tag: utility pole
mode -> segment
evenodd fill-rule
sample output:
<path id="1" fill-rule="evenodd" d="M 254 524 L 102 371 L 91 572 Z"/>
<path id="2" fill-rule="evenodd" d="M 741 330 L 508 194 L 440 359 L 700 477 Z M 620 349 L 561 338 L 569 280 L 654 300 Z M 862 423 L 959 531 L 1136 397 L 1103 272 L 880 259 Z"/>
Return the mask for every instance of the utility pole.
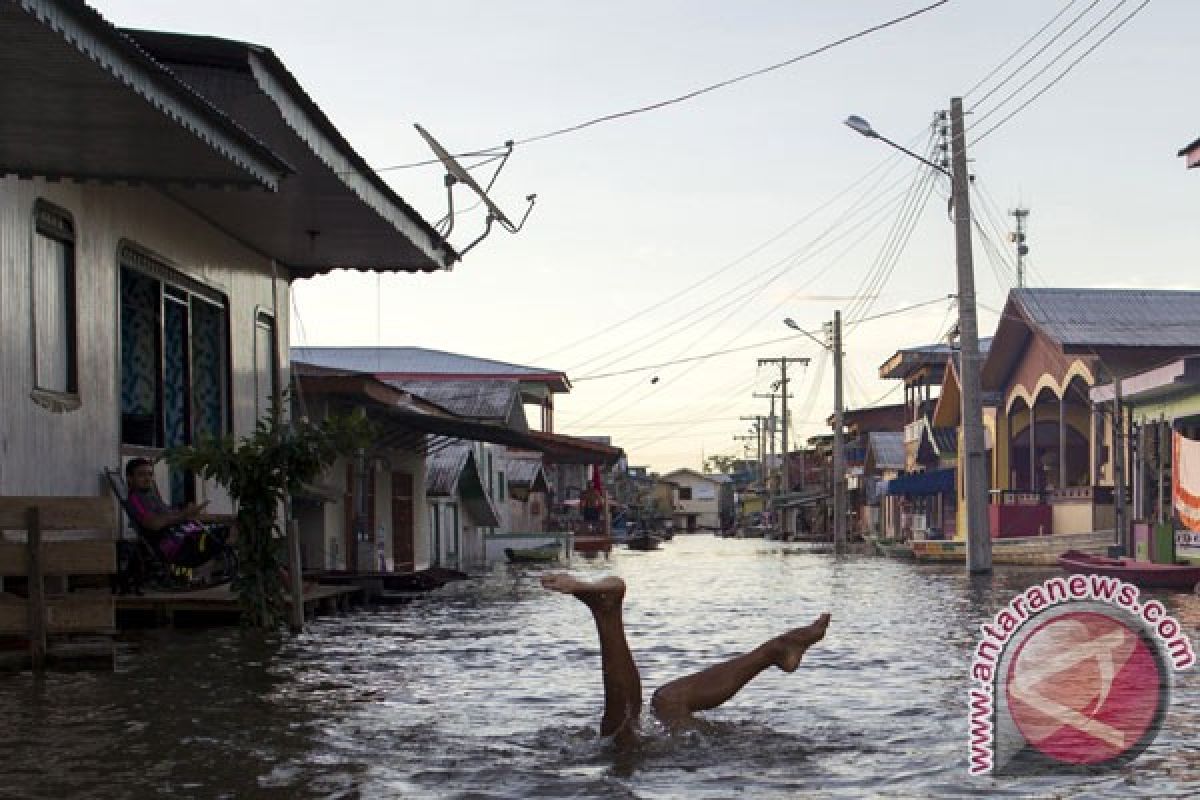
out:
<path id="1" fill-rule="evenodd" d="M 767 433 L 769 445 L 769 459 L 768 464 L 776 464 L 776 433 L 778 429 L 778 425 L 775 410 L 775 399 L 783 396 L 777 393 L 754 393 L 753 398 L 770 399 L 770 413 L 767 419 Z"/>
<path id="2" fill-rule="evenodd" d="M 834 370 L 834 443 L 833 466 L 834 522 L 834 553 L 843 553 L 847 545 L 846 516 L 844 425 L 843 418 L 843 399 L 841 313 L 838 309 L 834 314 L 832 326 L 832 350 Z"/>
<path id="3" fill-rule="evenodd" d="M 752 421 L 754 424 L 753 431 L 755 435 L 759 468 L 759 477 L 765 488 L 766 484 L 765 452 L 763 435 L 765 434 L 763 422 L 765 418 L 760 415 L 755 415 L 751 416 L 742 416 L 738 419 L 745 421 Z"/>
<path id="4" fill-rule="evenodd" d="M 1124 409 L 1122 401 L 1121 379 L 1113 374 L 1112 379 L 1114 390 L 1112 414 L 1112 437 L 1111 458 L 1113 465 L 1114 485 L 1115 543 L 1122 547 L 1124 556 L 1133 557 L 1129 536 L 1128 513 L 1126 504 L 1125 445 L 1125 428 Z"/>
<path id="5" fill-rule="evenodd" d="M 779 358 L 761 358 L 757 360 L 759 366 L 779 364 L 781 371 L 780 391 L 782 396 L 782 422 L 781 445 L 782 452 L 781 467 L 781 474 L 782 478 L 781 493 L 786 493 L 790 491 L 790 483 L 788 449 L 788 413 L 787 409 L 788 385 L 787 368 L 788 364 L 801 364 L 806 365 L 811 362 L 809 358 L 796 358 L 783 357 Z"/>
<path id="6" fill-rule="evenodd" d="M 1016 219 L 1016 231 L 1009 236 L 1016 246 L 1016 268 L 1017 288 L 1024 288 L 1026 283 L 1025 258 L 1029 251 L 1026 241 L 1025 221 L 1030 213 L 1028 209 L 1018 208 L 1009 213 Z"/>
<path id="7" fill-rule="evenodd" d="M 968 168 L 962 98 L 951 98 L 952 167 L 952 197 L 954 210 L 961 367 L 961 409 L 964 445 L 963 473 L 964 477 L 967 549 L 967 569 L 971 574 L 988 573 L 992 571 L 992 552 L 988 511 L 987 467 L 983 425 L 978 330 L 974 281 Z"/>

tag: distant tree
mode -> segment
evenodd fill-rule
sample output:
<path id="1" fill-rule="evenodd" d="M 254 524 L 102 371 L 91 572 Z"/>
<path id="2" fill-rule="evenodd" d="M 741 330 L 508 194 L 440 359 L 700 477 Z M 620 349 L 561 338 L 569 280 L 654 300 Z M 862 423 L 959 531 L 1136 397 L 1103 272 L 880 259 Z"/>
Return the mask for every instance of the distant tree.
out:
<path id="1" fill-rule="evenodd" d="M 714 455 L 706 458 L 703 465 L 703 472 L 707 474 L 727 474 L 733 471 L 737 460 L 735 456 L 723 455 Z"/>

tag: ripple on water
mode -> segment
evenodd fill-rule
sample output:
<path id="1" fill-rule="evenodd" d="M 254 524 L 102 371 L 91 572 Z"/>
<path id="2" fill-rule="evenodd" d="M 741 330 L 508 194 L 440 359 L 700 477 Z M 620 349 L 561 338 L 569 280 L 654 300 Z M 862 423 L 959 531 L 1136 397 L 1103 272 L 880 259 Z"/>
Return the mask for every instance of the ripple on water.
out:
<path id="1" fill-rule="evenodd" d="M 646 716 L 642 746 L 622 753 L 596 733 L 603 692 L 597 641 L 587 612 L 573 599 L 541 590 L 533 572 L 503 568 L 485 578 L 453 585 L 407 606 L 319 619 L 302 636 L 262 638 L 236 630 L 149 631 L 122 641 L 115 672 L 0 677 L 4 790 L 23 798 L 104 797 L 308 797 L 613 798 L 1073 796 L 1200 796 L 1200 763 L 1192 756 L 1200 727 L 1200 686 L 1192 672 L 1179 677 L 1167 726 L 1156 744 L 1127 771 L 1084 779 L 1045 776 L 1013 784 L 966 779 L 965 760 L 967 664 L 979 623 L 1044 572 L 999 571 L 989 583 L 968 579 L 961 571 L 867 558 L 843 559 L 763 542 L 679 536 L 659 552 L 577 562 L 572 569 L 586 577 L 617 573 L 628 581 L 626 628 L 646 689 L 747 649 L 828 609 L 835 617 L 828 637 L 793 675 L 769 670 L 692 731 L 670 736 Z M 1168 595 L 1167 602 L 1193 633 L 1200 618 L 1200 600 Z"/>

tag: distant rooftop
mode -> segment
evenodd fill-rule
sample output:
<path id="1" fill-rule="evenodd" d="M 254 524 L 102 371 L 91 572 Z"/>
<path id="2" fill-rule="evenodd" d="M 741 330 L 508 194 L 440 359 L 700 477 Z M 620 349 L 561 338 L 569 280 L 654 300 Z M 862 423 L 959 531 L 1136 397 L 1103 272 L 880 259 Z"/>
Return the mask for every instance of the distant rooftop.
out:
<path id="1" fill-rule="evenodd" d="M 510 379 L 528 383 L 543 383 L 550 392 L 561 393 L 570 391 L 570 383 L 565 373 L 553 369 L 528 366 L 419 347 L 385 347 L 356 346 L 352 347 L 296 347 L 291 350 L 292 358 L 321 366 L 340 367 L 370 373 L 381 379 L 445 380 L 460 379 Z"/>

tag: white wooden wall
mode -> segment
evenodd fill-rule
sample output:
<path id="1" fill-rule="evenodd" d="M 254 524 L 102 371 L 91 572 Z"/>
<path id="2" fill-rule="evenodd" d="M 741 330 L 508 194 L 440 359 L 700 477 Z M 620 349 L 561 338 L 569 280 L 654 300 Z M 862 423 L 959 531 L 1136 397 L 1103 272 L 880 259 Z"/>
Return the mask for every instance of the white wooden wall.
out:
<path id="1" fill-rule="evenodd" d="M 223 293 L 229 300 L 233 426 L 237 435 L 248 433 L 254 426 L 254 326 L 256 310 L 274 308 L 270 261 L 230 238 L 153 188 L 54 183 L 0 177 L 0 376 L 0 494 L 93 495 L 107 491 L 100 481 L 103 468 L 120 466 L 118 246 L 126 241 L 156 255 L 170 266 Z M 55 413 L 35 404 L 29 395 L 33 387 L 30 278 L 34 204 L 41 198 L 70 212 L 74 222 L 77 305 L 77 362 L 81 408 Z M 289 287 L 283 278 L 277 282 L 277 326 L 282 374 L 287 375 Z M 231 511 L 229 500 L 215 487 L 205 487 L 213 511 Z"/>

